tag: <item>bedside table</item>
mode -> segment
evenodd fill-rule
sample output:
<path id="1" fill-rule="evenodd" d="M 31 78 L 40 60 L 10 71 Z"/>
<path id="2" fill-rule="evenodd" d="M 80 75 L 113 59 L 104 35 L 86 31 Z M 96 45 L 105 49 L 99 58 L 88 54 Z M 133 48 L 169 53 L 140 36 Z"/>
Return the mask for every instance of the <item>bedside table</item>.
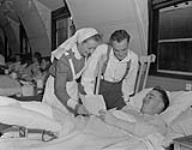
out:
<path id="1" fill-rule="evenodd" d="M 174 150 L 192 150 L 192 135 L 189 136 L 177 138 L 173 140 L 174 144 Z"/>

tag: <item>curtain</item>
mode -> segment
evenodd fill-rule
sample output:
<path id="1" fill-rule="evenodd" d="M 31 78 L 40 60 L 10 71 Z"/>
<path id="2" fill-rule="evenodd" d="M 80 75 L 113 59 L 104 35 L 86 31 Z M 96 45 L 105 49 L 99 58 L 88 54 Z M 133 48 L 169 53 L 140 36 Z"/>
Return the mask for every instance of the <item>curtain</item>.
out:
<path id="1" fill-rule="evenodd" d="M 146 0 L 68 0 L 67 3 L 70 10 L 72 14 L 73 20 L 75 24 L 77 29 L 82 27 L 86 27 L 89 26 L 94 27 L 100 31 L 104 36 L 104 39 L 107 43 L 111 34 L 114 30 L 121 29 L 126 29 L 131 36 L 130 47 L 133 51 L 140 55 L 142 55 L 147 54 L 148 36 L 148 1 Z"/>

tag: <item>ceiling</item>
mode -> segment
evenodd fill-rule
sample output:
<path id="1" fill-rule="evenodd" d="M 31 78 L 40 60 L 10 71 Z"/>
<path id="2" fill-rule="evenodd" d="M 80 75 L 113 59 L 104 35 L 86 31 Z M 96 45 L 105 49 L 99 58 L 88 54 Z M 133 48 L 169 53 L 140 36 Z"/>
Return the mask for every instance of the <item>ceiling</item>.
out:
<path id="1" fill-rule="evenodd" d="M 146 53 L 147 48 L 148 30 L 148 0 L 67 0 L 69 6 L 72 13 L 72 17 L 77 29 L 80 28 L 89 26 L 98 29 L 103 35 L 104 41 L 108 42 L 108 40 L 110 36 L 115 30 L 124 29 L 128 31 L 131 36 L 130 47 L 129 45 L 130 49 L 132 49 L 137 53 L 142 55 Z"/>
<path id="2" fill-rule="evenodd" d="M 94 27 L 103 33 L 106 42 L 109 38 L 110 34 L 117 29 L 126 29 L 131 35 L 132 39 L 130 44 L 130 48 L 137 50 L 139 52 L 146 50 L 147 46 L 147 42 L 148 36 L 147 38 L 148 28 L 148 0 L 117 0 L 119 1 L 111 0 L 67 0 L 73 17 L 74 22 L 77 28 L 88 26 Z M 20 17 L 26 28 L 29 23 L 29 28 L 27 28 L 27 31 L 33 33 L 33 38 L 37 30 L 40 31 L 39 27 L 37 24 L 42 22 L 42 18 L 40 18 L 40 15 L 36 12 L 39 11 L 35 8 L 34 3 L 38 1 L 40 3 L 44 5 L 50 12 L 64 6 L 64 0 L 0 0 L 0 28 L 6 27 L 9 22 L 9 18 L 18 22 Z M 27 9 L 30 5 L 34 8 L 31 10 Z M 43 10 L 39 13 L 44 13 Z M 45 28 L 42 24 L 42 29 Z M 40 19 L 37 21 L 38 17 Z M 33 43 L 38 43 L 37 41 Z M 34 24 L 35 21 L 36 27 Z M 39 38 L 40 39 L 39 35 L 37 35 Z"/>
<path id="3" fill-rule="evenodd" d="M 17 22 L 19 22 L 17 14 L 15 11 L 14 7 L 14 3 L 18 3 L 17 2 L 16 0 L 0 0 L 0 12 L 1 16 L 0 18 L 0 22 L 2 22 L 2 19 L 6 19 L 6 17 L 8 17 L 12 19 Z M 38 1 L 47 7 L 51 11 L 55 10 L 63 6 L 64 6 L 64 4 L 63 0 L 36 0 Z M 28 2 L 29 4 L 33 2 L 35 0 L 28 0 Z"/>
<path id="4" fill-rule="evenodd" d="M 37 37 L 41 34 L 42 37 L 46 37 L 45 33 L 43 33 L 39 32 L 45 30 L 41 19 L 43 19 L 38 15 L 42 12 L 39 12 L 34 4 L 36 2 L 43 4 L 48 11 L 46 12 L 50 12 L 64 6 L 64 1 L 62 0 L 0 0 L 0 29 L 2 29 L 6 35 L 6 38 L 7 36 L 9 42 L 14 43 L 15 43 L 15 39 L 14 39 L 10 37 L 17 36 L 13 33 L 9 32 L 6 31 L 13 31 L 12 27 L 13 28 L 10 24 L 12 21 L 19 26 L 20 22 L 21 21 L 24 26 L 25 26 L 28 37 L 33 36 L 33 37 Z M 39 30 L 41 30 L 37 33 L 32 31 L 37 31 L 37 29 Z M 28 22 L 30 22 L 31 23 L 28 29 Z M 16 47 L 18 48 L 12 48 L 14 49 L 18 49 L 19 46 Z M 41 25 L 42 27 L 42 29 L 38 29 L 40 28 Z M 42 47 L 38 48 L 41 49 L 42 49 Z M 29 32 L 31 33 L 33 34 L 29 34 Z M 39 42 L 35 42 L 33 43 L 37 43 Z M 36 45 L 38 44 L 34 44 L 32 45 Z M 41 37 L 41 38 L 39 37 L 41 39 L 43 38 Z"/>
<path id="5" fill-rule="evenodd" d="M 55 10 L 63 6 L 64 6 L 64 4 L 63 0 L 37 0 L 46 6 L 51 10 Z"/>

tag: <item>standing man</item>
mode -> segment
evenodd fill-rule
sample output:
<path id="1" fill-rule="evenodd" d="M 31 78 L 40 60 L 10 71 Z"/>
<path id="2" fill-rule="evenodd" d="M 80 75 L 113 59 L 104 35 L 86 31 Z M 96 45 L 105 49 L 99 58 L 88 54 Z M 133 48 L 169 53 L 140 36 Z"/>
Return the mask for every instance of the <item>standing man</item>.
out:
<path id="1" fill-rule="evenodd" d="M 130 35 L 124 30 L 118 30 L 113 32 L 110 38 L 109 44 L 103 44 L 97 47 L 97 48 L 91 57 L 92 57 L 91 61 L 88 66 L 82 77 L 82 84 L 87 94 L 94 94 L 96 79 L 98 73 L 98 69 L 99 63 L 104 62 L 101 68 L 102 79 L 101 77 L 100 85 L 99 94 L 103 95 L 107 108 L 108 109 L 115 108 L 120 109 L 126 105 L 125 102 L 129 100 L 130 95 L 134 94 L 134 90 L 138 69 L 138 56 L 132 51 L 129 48 Z"/>

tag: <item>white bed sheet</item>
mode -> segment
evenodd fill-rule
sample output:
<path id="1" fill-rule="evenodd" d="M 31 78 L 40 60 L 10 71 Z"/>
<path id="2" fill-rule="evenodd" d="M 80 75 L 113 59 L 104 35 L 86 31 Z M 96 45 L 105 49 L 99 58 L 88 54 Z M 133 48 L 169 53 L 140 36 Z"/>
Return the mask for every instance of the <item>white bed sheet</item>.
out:
<path id="1" fill-rule="evenodd" d="M 12 139 L 1 139 L 0 142 L 0 148 L 4 150 L 97 150 L 101 149 L 106 150 L 131 150 L 129 149 L 136 150 L 157 150 L 150 143 L 147 139 L 142 139 L 135 137 L 124 131 L 120 129 L 107 125 L 99 119 L 95 117 L 91 117 L 91 118 L 86 124 L 80 117 L 79 119 L 81 120 L 75 120 L 74 124 L 75 123 L 83 123 L 85 129 L 77 127 L 79 128 L 75 130 L 74 130 L 69 134 L 52 141 L 48 142 L 42 142 L 39 140 L 29 139 L 25 138 L 21 139 L 22 138 Z"/>
<path id="2" fill-rule="evenodd" d="M 63 125 L 62 129 L 64 129 L 61 137 L 52 141 L 48 142 L 43 142 L 39 140 L 36 140 L 28 138 L 6 139 L 0 139 L 0 149 L 5 150 L 56 150 L 54 149 L 61 150 L 88 150 L 102 149 L 107 150 L 130 150 L 128 149 L 137 150 L 162 150 L 163 148 L 157 144 L 158 142 L 153 141 L 153 144 L 151 140 L 155 140 L 158 141 L 160 137 L 153 135 L 149 138 L 142 139 L 135 137 L 120 129 L 110 126 L 106 124 L 96 117 L 91 117 L 91 119 L 83 118 L 80 117 L 79 119 L 75 119 L 69 120 L 68 125 L 64 123 L 67 122 L 67 118 L 63 120 Z M 191 93 L 184 92 L 184 96 L 185 94 L 188 98 Z M 54 115 L 52 113 L 55 111 L 49 111 L 51 115 L 49 116 L 53 117 Z M 70 121 L 72 121 L 73 127 L 71 126 Z M 68 131 L 65 129 L 69 127 Z"/>

